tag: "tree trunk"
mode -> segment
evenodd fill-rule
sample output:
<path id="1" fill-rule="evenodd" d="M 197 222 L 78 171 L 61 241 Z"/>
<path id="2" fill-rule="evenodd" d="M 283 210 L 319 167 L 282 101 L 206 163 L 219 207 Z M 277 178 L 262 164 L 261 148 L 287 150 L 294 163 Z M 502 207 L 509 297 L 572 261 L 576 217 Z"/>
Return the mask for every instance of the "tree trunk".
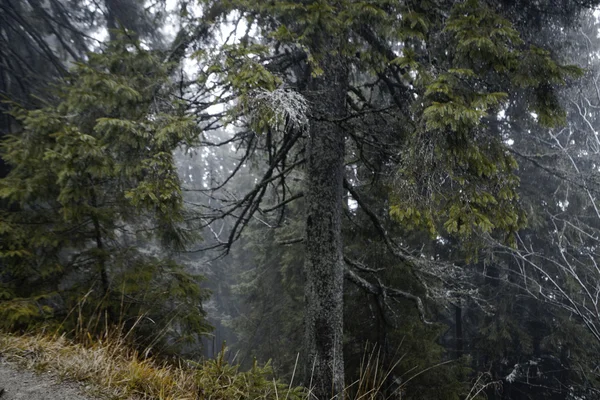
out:
<path id="1" fill-rule="evenodd" d="M 459 302 L 455 306 L 455 325 L 456 347 L 456 358 L 458 359 L 462 357 L 463 353 L 463 340 L 462 317 L 462 303 L 459 299 Z"/>
<path id="2" fill-rule="evenodd" d="M 101 280 L 103 294 L 106 298 L 109 292 L 109 284 L 108 275 L 106 269 L 106 265 L 104 251 L 104 246 L 103 242 L 99 223 L 98 218 L 94 216 L 92 219 L 94 227 L 94 231 L 96 243 L 97 250 L 99 251 L 98 268 Z"/>
<path id="3" fill-rule="evenodd" d="M 344 132 L 336 120 L 345 115 L 348 74 L 343 58 L 331 48 L 319 63 L 324 72 L 320 76 L 310 78 L 306 96 L 310 103 L 312 116 L 308 146 L 306 201 L 306 252 L 305 271 L 307 280 L 305 290 L 305 351 L 307 357 L 305 367 L 306 383 L 311 385 L 313 398 L 324 400 L 336 397 L 341 399 L 344 386 L 343 337 L 343 251 L 341 233 L 345 144 Z"/>
<path id="4" fill-rule="evenodd" d="M 101 280 L 103 294 L 106 299 L 110 289 L 108 275 L 106 268 L 105 252 L 100 223 L 98 218 L 96 215 L 92 215 L 92 220 L 94 228 L 94 235 L 98 252 L 98 261 L 97 265 Z M 91 204 L 95 213 L 98 209 L 98 206 L 96 192 L 93 187 L 91 190 Z M 90 180 L 92 187 L 96 184 L 90 176 Z"/>

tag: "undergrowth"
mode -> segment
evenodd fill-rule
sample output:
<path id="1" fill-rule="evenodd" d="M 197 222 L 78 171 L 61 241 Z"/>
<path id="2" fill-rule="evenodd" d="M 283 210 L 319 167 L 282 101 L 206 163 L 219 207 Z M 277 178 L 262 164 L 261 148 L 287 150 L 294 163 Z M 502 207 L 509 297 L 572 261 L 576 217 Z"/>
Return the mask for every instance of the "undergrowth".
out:
<path id="1" fill-rule="evenodd" d="M 197 363 L 189 361 L 161 361 L 149 355 L 149 351 L 141 352 L 128 344 L 126 335 L 106 334 L 101 338 L 93 338 L 89 335 L 75 342 L 64 335 L 43 333 L 19 335 L 0 332 L 0 357 L 22 367 L 40 372 L 48 372 L 63 380 L 83 382 L 91 394 L 104 399 L 117 400 L 295 400 L 315 400 L 315 396 L 307 389 L 282 383 L 273 378 L 272 369 L 269 363 L 261 367 L 255 363 L 249 371 L 240 371 L 238 366 L 227 362 L 224 348 L 217 358 Z M 349 382 L 344 394 L 344 400 L 400 400 L 404 398 L 407 383 L 417 376 L 445 363 L 439 364 L 423 370 L 405 379 L 392 390 L 385 387 L 396 364 L 387 369 L 382 366 L 379 351 L 375 350 L 364 355 L 357 381 Z M 478 400 L 488 386 L 498 384 L 481 375 L 466 395 L 465 400 Z"/>
<path id="2" fill-rule="evenodd" d="M 249 371 L 239 371 L 237 366 L 229 364 L 224 358 L 224 351 L 215 359 L 197 363 L 178 363 L 160 362 L 137 351 L 131 349 L 121 337 L 108 337 L 103 340 L 88 340 L 86 344 L 80 344 L 70 341 L 64 336 L 56 336 L 44 334 L 28 335 L 16 335 L 0 333 L 0 354 L 4 359 L 14 362 L 26 368 L 53 373 L 62 379 L 83 382 L 89 387 L 94 395 L 113 400 L 138 399 L 157 400 L 190 400 L 194 399 L 229 400 L 261 399 L 266 400 L 298 400 L 306 398 L 305 390 L 278 382 L 272 378 L 272 371 L 269 364 L 262 367 L 255 364 Z"/>

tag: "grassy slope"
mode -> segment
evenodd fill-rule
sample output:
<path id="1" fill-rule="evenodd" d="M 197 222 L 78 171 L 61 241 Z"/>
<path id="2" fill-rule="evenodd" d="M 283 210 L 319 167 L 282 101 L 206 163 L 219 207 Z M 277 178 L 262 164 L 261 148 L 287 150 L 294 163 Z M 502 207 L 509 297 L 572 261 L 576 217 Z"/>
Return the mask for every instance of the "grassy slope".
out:
<path id="1" fill-rule="evenodd" d="M 183 363 L 176 365 L 169 363 L 160 363 L 131 349 L 120 339 L 108 339 L 101 341 L 91 341 L 86 345 L 77 344 L 67 340 L 64 336 L 36 335 L 11 335 L 0 333 L 0 354 L 6 359 L 29 369 L 51 372 L 64 379 L 83 382 L 94 388 L 92 393 L 115 400 L 134 399 L 140 398 L 147 399 L 181 400 L 194 399 L 237 400 L 242 399 L 278 399 L 299 400 L 305 397 L 303 390 L 279 383 L 272 379 L 269 366 L 261 367 L 256 366 L 246 372 L 240 372 L 236 367 L 227 363 L 222 356 L 215 360 L 209 360 L 199 364 Z"/>

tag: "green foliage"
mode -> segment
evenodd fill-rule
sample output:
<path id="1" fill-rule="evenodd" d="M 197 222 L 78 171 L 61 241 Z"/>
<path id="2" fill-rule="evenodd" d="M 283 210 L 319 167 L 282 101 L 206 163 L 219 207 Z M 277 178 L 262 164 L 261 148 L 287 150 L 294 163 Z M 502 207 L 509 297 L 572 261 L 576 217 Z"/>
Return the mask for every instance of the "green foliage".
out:
<path id="1" fill-rule="evenodd" d="M 200 64 L 205 66 L 206 73 L 200 75 L 198 80 L 200 85 L 211 84 L 223 91 L 218 95 L 223 97 L 223 101 L 233 97 L 238 97 L 236 106 L 228 109 L 227 114 L 223 119 L 224 124 L 228 124 L 235 121 L 249 109 L 254 93 L 258 90 L 274 91 L 282 82 L 281 78 L 268 69 L 260 60 L 267 57 L 270 51 L 269 47 L 261 44 L 248 43 L 245 39 L 241 44 L 224 44 L 217 54 L 202 50 L 195 52 L 194 57 Z M 257 130 L 261 131 L 263 127 L 258 120 Z"/>
<path id="2" fill-rule="evenodd" d="M 16 298 L 9 292 L 4 292 L 3 298 L 0 304 L 0 329 L 10 329 L 26 327 L 31 324 L 31 321 L 49 319 L 53 317 L 53 309 L 46 305 L 42 305 L 43 296 L 38 296 L 35 298 Z"/>
<path id="3" fill-rule="evenodd" d="M 448 233 L 464 239 L 466 246 L 476 248 L 472 239 L 483 234 L 503 235 L 509 243 L 514 243 L 514 233 L 525 225 L 525 217 L 518 203 L 516 161 L 506 150 L 501 138 L 489 129 L 490 123 L 500 111 L 504 111 L 514 95 L 527 95 L 529 106 L 541 125 L 554 126 L 564 122 L 564 113 L 556 97 L 555 85 L 564 85 L 567 79 L 580 74 L 581 70 L 575 66 L 559 64 L 549 53 L 533 46 L 528 47 L 512 23 L 484 1 L 470 0 L 454 3 L 448 15 L 434 2 L 346 1 L 338 2 L 318 1 L 310 3 L 280 1 L 274 2 L 258 2 L 251 0 L 236 0 L 225 3 L 225 11 L 236 11 L 265 37 L 266 42 L 258 44 L 245 37 L 237 43 L 225 45 L 218 53 L 216 66 L 209 68 L 223 86 L 231 87 L 238 100 L 232 119 L 249 113 L 249 94 L 261 88 L 270 92 L 285 77 L 278 69 L 273 47 L 290 46 L 305 54 L 310 73 L 314 76 L 322 74 L 322 60 L 335 48 L 335 54 L 355 66 L 360 74 L 375 75 L 386 73 L 397 74 L 409 87 L 410 97 L 400 101 L 411 103 L 413 115 L 404 117 L 416 123 L 415 129 L 407 128 L 409 141 L 404 143 L 398 179 L 391 185 L 391 216 L 414 227 L 425 228 L 433 234 Z M 251 127 L 260 133 L 272 125 L 273 115 L 268 112 L 252 119 Z M 402 43 L 402 53 L 398 56 L 387 47 L 394 42 Z M 334 46 L 327 38 L 347 38 Z"/>
<path id="4" fill-rule="evenodd" d="M 391 216 L 411 227 L 425 227 L 433 235 L 445 232 L 462 239 L 471 256 L 476 256 L 476 238 L 482 235 L 501 234 L 508 243 L 514 244 L 514 233 L 525 225 L 526 221 L 517 192 L 519 181 L 516 175 L 517 162 L 492 128 L 498 112 L 505 111 L 513 92 L 523 90 L 529 101 L 531 111 L 536 113 L 539 123 L 544 126 L 554 126 L 564 122 L 564 112 L 556 98 L 555 85 L 564 85 L 568 77 L 577 76 L 582 72 L 576 67 L 559 65 L 547 52 L 534 47 L 524 48 L 524 42 L 510 22 L 479 0 L 468 0 L 456 4 L 444 24 L 443 32 L 448 35 L 449 44 L 434 73 L 425 80 L 412 80 L 422 93 L 423 103 L 414 107 L 421 123 L 411 135 L 410 143 L 404 153 L 404 161 L 392 190 L 393 201 L 390 210 Z M 414 71 L 413 76 L 423 76 L 421 63 L 416 62 L 419 56 L 409 53 L 395 62 Z"/>
<path id="5" fill-rule="evenodd" d="M 478 72 L 485 74 L 492 70 L 498 72 L 507 72 L 515 68 L 517 64 L 518 52 L 517 46 L 523 44 L 519 34 L 508 20 L 498 14 L 478 0 L 469 0 L 455 4 L 444 29 L 452 34 L 456 44 L 456 49 L 454 55 L 456 63 L 469 66 Z"/>
<path id="6" fill-rule="evenodd" d="M 162 62 L 160 54 L 144 50 L 135 42 L 123 40 L 110 44 L 104 52 L 90 54 L 87 62 L 76 65 L 67 80 L 56 88 L 57 103 L 35 110 L 27 110 L 14 104 L 12 114 L 21 124 L 22 132 L 3 141 L 0 150 L 2 158 L 11 166 L 11 173 L 0 181 L 0 198 L 9 203 L 9 209 L 1 211 L 0 240 L 2 303 L 2 323 L 5 328 L 24 328 L 47 318 L 50 313 L 39 297 L 62 292 L 51 308 L 63 316 L 72 306 L 84 311 L 86 320 L 94 314 L 112 324 L 142 315 L 159 324 L 155 332 L 171 324 L 186 326 L 187 335 L 200 334 L 208 329 L 200 303 L 208 294 L 198 286 L 202 277 L 187 273 L 171 259 L 172 251 L 180 249 L 190 237 L 180 225 L 184 217 L 180 184 L 173 158 L 173 151 L 181 146 L 191 146 L 198 142 L 199 131 L 194 120 L 184 115 L 182 106 L 171 94 L 168 66 Z M 64 322 L 66 328 L 73 327 L 78 313 L 70 313 Z M 168 246 L 166 254 L 160 246 Z"/>
<path id="7" fill-rule="evenodd" d="M 273 372 L 269 362 L 261 368 L 255 360 L 249 371 L 239 371 L 239 366 L 230 364 L 224 359 L 225 353 L 224 348 L 214 360 L 208 360 L 201 364 L 197 376 L 197 382 L 200 398 L 232 399 L 255 400 L 253 399 L 274 400 L 284 398 L 294 400 L 304 399 L 306 396 L 304 388 L 287 385 L 272 378 Z"/>

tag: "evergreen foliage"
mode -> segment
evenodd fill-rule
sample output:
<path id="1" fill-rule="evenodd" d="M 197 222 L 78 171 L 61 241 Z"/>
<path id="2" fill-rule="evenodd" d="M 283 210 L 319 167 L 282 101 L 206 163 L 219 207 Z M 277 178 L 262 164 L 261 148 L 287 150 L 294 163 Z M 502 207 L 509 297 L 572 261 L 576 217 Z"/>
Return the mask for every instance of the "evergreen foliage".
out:
<path id="1" fill-rule="evenodd" d="M 415 60 L 424 58 L 409 51 L 412 61 L 401 60 L 408 77 L 415 76 L 412 81 L 423 101 L 419 125 L 412 134 L 400 172 L 395 182 L 400 191 L 393 189 L 395 201 L 389 212 L 400 221 L 408 224 L 421 223 L 434 234 L 440 233 L 436 220 L 441 223 L 445 232 L 466 239 L 501 231 L 514 246 L 514 232 L 525 226 L 526 217 L 518 205 L 517 188 L 520 182 L 516 174 L 517 163 L 512 154 L 506 152 L 502 137 L 489 129 L 489 120 L 499 111 L 505 108 L 511 96 L 527 96 L 529 110 L 537 115 L 538 121 L 543 127 L 565 123 L 565 113 L 558 102 L 556 91 L 557 85 L 564 85 L 569 77 L 581 76 L 582 71 L 574 65 L 561 65 L 551 58 L 549 52 L 532 46 L 527 48 L 512 24 L 483 2 L 470 0 L 456 4 L 443 26 L 443 38 L 449 45 L 443 54 L 434 53 L 438 60 L 435 66 L 421 65 Z"/>
<path id="2" fill-rule="evenodd" d="M 214 77 L 220 86 L 230 88 L 241 104 L 247 104 L 249 92 L 259 89 L 271 91 L 280 83 L 285 72 L 278 69 L 267 43 L 277 48 L 287 46 L 305 55 L 312 76 L 321 76 L 323 57 L 319 35 L 325 32 L 333 36 L 348 35 L 351 39 L 335 50 L 338 56 L 353 64 L 362 73 L 381 76 L 389 72 L 407 87 L 402 94 L 390 92 L 393 101 L 407 103 L 399 108 L 406 125 L 400 134 L 409 136 L 400 148 L 403 158 L 396 178 L 391 185 L 391 216 L 402 223 L 427 228 L 434 235 L 443 231 L 470 241 L 483 234 L 500 233 L 514 245 L 514 233 L 525 225 L 525 215 L 518 205 L 516 159 L 505 151 L 503 140 L 488 129 L 488 121 L 515 96 L 526 96 L 529 109 L 543 126 L 556 126 L 565 122 L 565 114 L 556 96 L 556 87 L 566 84 L 569 78 L 581 76 L 581 69 L 573 65 L 563 65 L 552 58 L 550 52 L 525 42 L 509 20 L 484 1 L 472 0 L 454 3 L 448 16 L 444 11 L 444 3 L 431 1 L 392 5 L 388 2 L 316 2 L 309 4 L 280 1 L 264 3 L 245 0 L 227 3 L 227 9 L 240 11 L 252 30 L 254 26 L 263 36 L 263 42 L 251 41 L 248 36 L 236 43 L 223 46 L 207 72 Z M 254 119 L 252 126 L 260 132 L 271 118 L 267 115 L 261 124 Z M 401 40 L 401 55 L 396 57 L 390 42 Z M 239 117 L 240 109 L 248 114 L 248 107 L 232 108 L 232 118 Z M 207 63 L 216 55 L 200 52 Z M 301 92 L 306 89 L 297 81 L 294 85 Z M 276 27 L 270 24 L 272 16 L 277 16 Z"/>
<path id="3" fill-rule="evenodd" d="M 11 167 L 10 175 L 0 180 L 0 197 L 9 203 L 11 209 L 2 211 L 0 249 L 3 265 L 0 277 L 2 300 L 0 304 L 0 323 L 4 329 L 23 329 L 44 321 L 64 322 L 72 328 L 76 317 L 98 318 L 101 325 L 123 322 L 132 325 L 136 316 L 143 316 L 139 329 L 152 329 L 155 333 L 172 325 L 178 332 L 173 339 L 194 338 L 208 329 L 201 306 L 208 293 L 199 287 L 201 277 L 187 272 L 173 260 L 173 254 L 193 237 L 180 225 L 184 218 L 179 177 L 173 159 L 173 151 L 180 146 L 190 146 L 197 142 L 200 133 L 193 119 L 184 115 L 182 105 L 171 96 L 169 68 L 158 53 L 142 49 L 138 43 L 125 37 L 112 43 L 102 53 L 90 53 L 88 62 L 77 64 L 65 82 L 56 89 L 57 102 L 40 109 L 28 110 L 14 105 L 12 113 L 24 129 L 2 142 L 1 154 Z"/>

